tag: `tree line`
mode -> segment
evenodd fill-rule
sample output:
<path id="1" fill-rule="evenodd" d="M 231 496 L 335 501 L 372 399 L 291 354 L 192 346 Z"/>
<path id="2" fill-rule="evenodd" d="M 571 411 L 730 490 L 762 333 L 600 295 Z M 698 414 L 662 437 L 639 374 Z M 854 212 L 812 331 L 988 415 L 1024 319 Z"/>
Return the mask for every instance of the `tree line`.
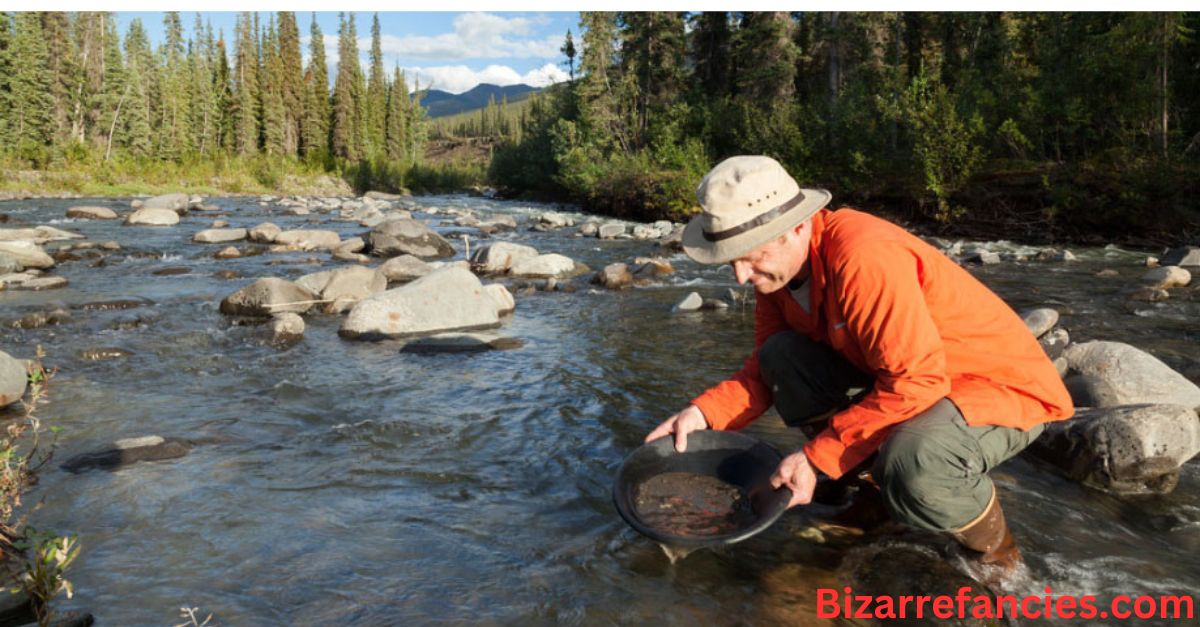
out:
<path id="1" fill-rule="evenodd" d="M 36 167 L 50 167 L 62 158 L 88 156 L 105 161 L 116 158 L 175 161 L 204 160 L 224 156 L 256 156 L 302 160 L 333 169 L 365 163 L 410 166 L 420 161 L 427 124 L 418 96 L 411 95 L 404 74 L 398 67 L 389 72 L 384 66 L 377 13 L 372 24 L 369 68 L 365 75 L 359 62 L 355 15 L 339 14 L 339 59 L 331 90 L 322 32 L 313 14 L 307 64 L 302 59 L 299 27 L 294 12 L 270 13 L 264 25 L 258 13 L 240 12 L 231 44 L 197 13 L 189 36 L 177 11 L 164 15 L 165 40 L 154 49 L 139 18 L 132 21 L 122 39 L 112 12 L 0 12 L 0 154 Z"/>
<path id="2" fill-rule="evenodd" d="M 574 80 L 532 103 L 518 140 L 496 151 L 489 171 L 492 181 L 513 191 L 570 197 L 592 208 L 633 217 L 683 217 L 694 210 L 693 186 L 712 164 L 735 153 L 768 154 L 780 160 L 798 179 L 860 194 L 909 197 L 927 217 L 948 221 L 963 214 L 967 196 L 988 177 L 1035 186 L 1045 219 L 1060 211 L 1079 211 L 1081 193 L 1071 185 L 1104 186 L 1103 177 L 1132 184 L 1125 192 L 1150 199 L 1180 179 L 1163 177 L 1195 174 L 1200 156 L 1200 47 L 1194 34 L 1200 22 L 1197 13 L 1143 13 L 703 12 L 583 12 L 578 50 L 571 32 L 562 48 Z"/>

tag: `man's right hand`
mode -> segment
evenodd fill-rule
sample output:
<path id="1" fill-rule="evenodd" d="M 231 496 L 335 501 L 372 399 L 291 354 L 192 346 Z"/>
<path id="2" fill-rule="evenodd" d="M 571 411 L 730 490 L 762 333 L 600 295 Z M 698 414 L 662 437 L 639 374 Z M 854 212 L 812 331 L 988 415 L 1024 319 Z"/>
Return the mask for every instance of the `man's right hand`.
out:
<path id="1" fill-rule="evenodd" d="M 662 423 L 648 434 L 644 441 L 647 442 L 667 435 L 674 434 L 675 450 L 680 453 L 685 452 L 688 433 L 709 428 L 706 418 L 700 409 L 694 405 L 689 405 L 688 407 L 672 416 Z"/>

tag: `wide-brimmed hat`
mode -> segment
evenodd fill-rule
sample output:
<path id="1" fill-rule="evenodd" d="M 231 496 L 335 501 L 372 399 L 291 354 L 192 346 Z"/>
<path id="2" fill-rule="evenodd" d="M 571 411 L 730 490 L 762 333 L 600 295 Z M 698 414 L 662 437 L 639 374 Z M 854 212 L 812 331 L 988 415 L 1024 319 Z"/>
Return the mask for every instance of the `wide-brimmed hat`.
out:
<path id="1" fill-rule="evenodd" d="M 777 161 L 767 156 L 736 156 L 722 161 L 703 178 L 697 189 L 697 197 L 703 211 L 689 222 L 683 233 L 682 240 L 684 251 L 691 258 L 702 263 L 724 263 L 742 256 L 799 224 L 827 205 L 832 195 L 824 189 L 801 188 Z"/>

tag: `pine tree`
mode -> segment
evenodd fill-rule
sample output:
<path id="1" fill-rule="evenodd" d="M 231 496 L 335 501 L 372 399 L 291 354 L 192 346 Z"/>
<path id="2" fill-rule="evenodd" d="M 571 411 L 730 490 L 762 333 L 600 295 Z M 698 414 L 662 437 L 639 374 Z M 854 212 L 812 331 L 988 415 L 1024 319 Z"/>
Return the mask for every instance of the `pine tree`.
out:
<path id="1" fill-rule="evenodd" d="M 187 68 L 189 91 L 187 102 L 190 107 L 189 113 L 192 123 L 191 143 L 197 152 L 206 156 L 217 148 L 216 133 L 217 102 L 213 77 L 213 45 L 211 28 L 206 29 L 198 12 L 194 19 L 193 34 L 187 60 Z"/>
<path id="2" fill-rule="evenodd" d="M 215 126 L 216 138 L 220 147 L 228 153 L 236 150 L 235 130 L 236 118 L 234 107 L 236 102 L 233 87 L 233 75 L 229 66 L 226 43 L 221 29 L 218 34 L 214 52 L 214 73 L 213 78 L 214 106 L 217 116 L 217 120 Z"/>
<path id="3" fill-rule="evenodd" d="M 746 101 L 756 103 L 758 108 L 765 110 L 791 101 L 795 94 L 794 82 L 798 51 L 792 38 L 790 16 L 785 12 L 773 12 L 769 13 L 749 12 L 743 14 L 740 26 L 733 40 L 733 55 L 738 72 L 736 79 L 737 94 Z"/>
<path id="4" fill-rule="evenodd" d="M 67 13 L 56 11 L 39 12 L 46 54 L 46 66 L 42 71 L 46 72 L 52 108 L 50 113 L 52 129 L 51 141 L 56 144 L 64 144 L 71 135 L 71 116 L 72 112 L 71 97 L 72 89 L 77 83 L 76 77 L 77 65 L 70 34 L 71 28 Z"/>
<path id="5" fill-rule="evenodd" d="M 116 26 L 115 19 L 111 14 L 104 17 L 104 69 L 102 87 L 97 98 L 98 111 L 97 120 L 97 136 L 103 138 L 105 161 L 111 157 L 114 141 L 119 133 L 123 135 L 124 128 L 123 110 L 128 117 L 128 101 L 130 94 L 131 84 L 126 74 L 120 47 L 120 39 Z"/>
<path id="6" fill-rule="evenodd" d="M 408 115 L 407 106 L 409 99 L 404 75 L 398 66 L 394 70 L 393 78 L 389 86 L 387 108 L 385 150 L 387 158 L 392 161 L 403 161 L 407 159 L 407 129 Z"/>
<path id="7" fill-rule="evenodd" d="M 621 60 L 622 73 L 630 89 L 622 96 L 629 116 L 626 127 L 631 131 L 633 147 L 642 147 L 649 141 L 650 127 L 653 118 L 660 116 L 678 100 L 682 92 L 686 51 L 684 32 L 684 14 L 677 12 L 631 12 L 620 14 L 623 25 Z"/>
<path id="8" fill-rule="evenodd" d="M 732 34 L 729 17 L 726 12 L 703 12 L 693 16 L 693 28 L 690 41 L 690 49 L 694 65 L 695 86 L 701 91 L 701 97 L 705 99 L 718 99 L 728 94 L 731 69 L 729 57 Z"/>
<path id="9" fill-rule="evenodd" d="M 413 92 L 410 100 L 406 105 L 408 114 L 406 128 L 406 158 L 409 163 L 419 163 L 423 157 L 424 146 L 428 136 L 427 121 L 425 115 L 425 108 L 420 104 L 421 90 L 418 80 L 414 80 Z"/>
<path id="10" fill-rule="evenodd" d="M 371 60 L 370 72 L 366 95 L 366 120 L 365 133 L 367 154 L 376 154 L 384 151 L 387 104 L 387 88 L 381 48 L 381 35 L 379 17 L 377 12 L 373 18 L 370 56 Z"/>
<path id="11" fill-rule="evenodd" d="M 258 77 L 257 38 L 250 13 L 244 11 L 239 17 L 235 45 L 235 72 L 234 76 L 235 102 L 234 145 L 238 154 L 252 154 L 258 151 L 259 125 L 258 121 L 259 85 Z"/>
<path id="12" fill-rule="evenodd" d="M 313 13 L 311 20 L 310 37 L 310 62 L 304 77 L 305 101 L 302 131 L 302 146 L 305 156 L 320 155 L 328 151 L 330 110 L 329 101 L 329 87 L 322 32 Z"/>
<path id="13" fill-rule="evenodd" d="M 567 59 L 567 63 L 569 71 L 569 77 L 572 82 L 575 78 L 575 59 L 577 51 L 575 47 L 571 30 L 568 28 L 565 36 L 564 43 L 560 50 Z"/>
<path id="14" fill-rule="evenodd" d="M 11 58 L 13 66 L 10 82 L 12 97 L 11 122 L 12 126 L 11 139 L 21 148 L 30 148 L 49 145 L 54 139 L 54 103 L 52 82 L 53 78 L 48 71 L 48 54 L 40 16 L 33 12 L 20 12 L 16 14 Z"/>
<path id="15" fill-rule="evenodd" d="M 284 122 L 283 148 L 286 155 L 298 155 L 300 145 L 301 125 L 305 112 L 305 89 L 300 49 L 300 39 L 295 14 L 291 12 L 278 12 L 280 70 L 282 75 Z"/>
<path id="16" fill-rule="evenodd" d="M 161 102 L 161 118 L 155 121 L 159 131 L 158 156 L 169 159 L 178 159 L 192 149 L 191 109 L 189 89 L 190 83 L 186 63 L 186 54 L 181 17 L 178 12 L 167 12 L 164 17 L 165 40 L 159 55 L 162 66 L 160 97 L 156 99 Z"/>
<path id="17" fill-rule="evenodd" d="M 587 136 L 601 146 L 615 141 L 626 146 L 618 128 L 617 105 L 614 96 L 614 85 L 611 78 L 613 67 L 613 45 L 616 33 L 615 12 L 580 12 L 583 50 L 580 63 L 581 77 L 578 88 L 580 121 Z"/>

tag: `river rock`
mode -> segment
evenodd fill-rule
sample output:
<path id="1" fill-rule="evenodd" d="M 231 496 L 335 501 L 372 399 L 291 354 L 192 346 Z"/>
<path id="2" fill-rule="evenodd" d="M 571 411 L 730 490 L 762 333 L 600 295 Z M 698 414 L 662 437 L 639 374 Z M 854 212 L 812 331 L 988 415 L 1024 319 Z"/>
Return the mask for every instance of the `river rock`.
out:
<path id="1" fill-rule="evenodd" d="M 284 246 L 292 250 L 310 250 L 319 249 L 323 250 L 332 249 L 340 244 L 341 239 L 337 232 L 329 230 L 287 230 L 277 234 L 273 240 L 275 244 Z"/>
<path id="2" fill-rule="evenodd" d="M 21 399 L 26 391 L 28 380 L 27 370 L 24 362 L 12 357 L 7 353 L 0 350 L 0 407 L 4 407 Z"/>
<path id="3" fill-rule="evenodd" d="M 1120 274 L 1117 270 L 1110 268 L 1106 268 L 1097 272 L 1094 276 L 1098 278 L 1116 278 L 1120 276 Z"/>
<path id="4" fill-rule="evenodd" d="M 116 219 L 118 216 L 115 211 L 108 207 L 92 206 L 75 206 L 69 208 L 65 214 L 67 218 L 80 219 L 94 219 L 103 220 Z"/>
<path id="5" fill-rule="evenodd" d="M 505 286 L 497 283 L 484 286 L 484 292 L 493 302 L 496 306 L 497 316 L 503 316 L 513 312 L 515 309 L 515 299 Z"/>
<path id="6" fill-rule="evenodd" d="M 141 208 L 127 215 L 123 224 L 129 225 L 146 226 L 175 226 L 180 220 L 178 213 L 165 209 L 149 208 Z"/>
<path id="7" fill-rule="evenodd" d="M 191 442 L 175 438 L 164 438 L 156 435 L 118 440 L 110 446 L 98 451 L 77 456 L 62 464 L 62 468 L 72 473 L 79 473 L 94 469 L 100 469 L 113 471 L 143 461 L 157 461 L 184 457 L 192 448 Z"/>
<path id="8" fill-rule="evenodd" d="M 25 281 L 16 283 L 10 286 L 13 289 L 35 291 L 64 288 L 70 283 L 66 278 L 58 276 L 38 276 Z"/>
<path id="9" fill-rule="evenodd" d="M 634 264 L 637 268 L 633 272 L 634 278 L 638 280 L 654 280 L 674 273 L 675 271 L 673 267 L 668 260 L 656 257 L 652 258 L 639 257 L 635 259 Z"/>
<path id="10" fill-rule="evenodd" d="M 20 272 L 25 269 L 18 260 L 12 256 L 7 254 L 0 254 L 0 275 L 12 274 Z"/>
<path id="11" fill-rule="evenodd" d="M 273 223 L 266 222 L 258 225 L 248 231 L 249 239 L 255 242 L 266 243 L 273 243 L 275 239 L 283 230 Z"/>
<path id="12" fill-rule="evenodd" d="M 701 310 L 708 310 L 719 311 L 728 309 L 730 306 L 728 302 L 720 299 L 712 298 L 703 299 Z"/>
<path id="13" fill-rule="evenodd" d="M 561 254 L 551 253 L 537 255 L 536 257 L 518 259 L 509 270 L 510 274 L 517 277 L 530 278 L 565 277 L 575 272 L 576 266 L 575 261 Z"/>
<path id="14" fill-rule="evenodd" d="M 1150 287 L 1164 289 L 1180 287 L 1186 287 L 1190 282 L 1192 277 L 1190 272 L 1181 267 L 1173 265 L 1169 265 L 1151 269 L 1142 275 L 1140 279 L 1142 284 Z"/>
<path id="15" fill-rule="evenodd" d="M 600 285 L 608 289 L 621 289 L 630 286 L 633 282 L 633 276 L 625 263 L 615 263 L 607 265 L 593 277 L 592 282 Z"/>
<path id="16" fill-rule="evenodd" d="M 218 229 L 227 228 L 229 224 L 226 220 L 214 220 L 211 225 L 211 228 Z"/>
<path id="17" fill-rule="evenodd" d="M 290 312 L 284 312 L 273 316 L 272 325 L 272 340 L 278 343 L 290 343 L 302 337 L 305 331 L 305 323 L 302 317 L 298 314 Z"/>
<path id="18" fill-rule="evenodd" d="M 1101 406 L 1142 404 L 1173 404 L 1193 408 L 1200 407 L 1200 388 L 1153 356 L 1130 345 L 1118 342 L 1094 341 L 1070 345 L 1063 353 L 1073 373 L 1094 377 L 1104 381 L 1112 391 L 1112 399 Z"/>
<path id="19" fill-rule="evenodd" d="M 13 258 L 22 268 L 36 268 L 43 269 L 53 267 L 56 262 L 44 251 L 42 247 L 32 242 L 20 241 L 0 241 L 0 254 Z"/>
<path id="20" fill-rule="evenodd" d="M 985 250 L 977 250 L 966 254 L 962 258 L 963 263 L 986 265 L 991 265 L 1001 263 L 1001 256 L 996 252 Z"/>
<path id="21" fill-rule="evenodd" d="M 416 339 L 406 343 L 400 352 L 425 354 L 438 353 L 471 353 L 495 350 L 509 350 L 522 347 L 525 343 L 520 340 L 488 334 L 470 333 L 448 333 L 434 335 Z"/>
<path id="22" fill-rule="evenodd" d="M 247 230 L 243 228 L 214 228 L 200 231 L 193 236 L 192 241 L 198 243 L 221 243 L 245 240 L 247 236 Z"/>
<path id="23" fill-rule="evenodd" d="M 1200 267 L 1200 247 L 1194 246 L 1182 246 L 1168 251 L 1161 259 L 1160 263 L 1164 266 L 1177 266 Z"/>
<path id="24" fill-rule="evenodd" d="M 360 237 L 354 237 L 341 242 L 331 251 L 336 255 L 340 253 L 345 254 L 360 253 L 365 247 L 365 241 Z"/>
<path id="25" fill-rule="evenodd" d="M 691 292 L 681 301 L 674 306 L 673 310 L 676 311 L 686 312 L 691 311 L 698 311 L 703 304 L 703 300 L 699 293 L 695 292 Z"/>
<path id="26" fill-rule="evenodd" d="M 487 234 L 514 230 L 518 227 L 516 221 L 513 216 L 505 214 L 496 214 L 486 220 L 479 222 L 476 226 L 483 232 Z"/>
<path id="27" fill-rule="evenodd" d="M 320 295 L 321 300 L 332 301 L 321 305 L 322 312 L 334 314 L 348 310 L 364 298 L 384 291 L 387 287 L 387 278 L 378 269 L 359 266 L 354 266 L 305 275 L 296 280 L 295 284 Z"/>
<path id="28" fill-rule="evenodd" d="M 405 254 L 389 259 L 380 266 L 379 270 L 389 282 L 406 283 L 425 276 L 434 270 L 431 265 L 414 256 Z"/>
<path id="29" fill-rule="evenodd" d="M 1143 302 L 1158 302 L 1165 301 L 1170 299 L 1170 294 L 1167 290 L 1157 287 L 1141 287 L 1129 292 L 1128 300 Z"/>
<path id="30" fill-rule="evenodd" d="M 1021 317 L 1035 338 L 1039 338 L 1057 324 L 1059 318 L 1059 314 L 1056 310 L 1049 308 L 1037 308 L 1021 312 Z"/>
<path id="31" fill-rule="evenodd" d="M 600 224 L 593 222 L 587 222 L 579 227 L 578 232 L 579 235 L 585 237 L 596 237 L 598 234 Z"/>
<path id="32" fill-rule="evenodd" d="M 1038 252 L 1035 256 L 1036 261 L 1062 262 L 1075 261 L 1077 257 L 1068 250 L 1047 249 Z"/>
<path id="33" fill-rule="evenodd" d="M 238 247 L 230 246 L 213 253 L 213 257 L 219 260 L 240 258 L 242 254 Z"/>
<path id="34" fill-rule="evenodd" d="M 621 235 L 624 235 L 626 231 L 626 227 L 624 224 L 616 223 L 606 223 L 599 226 L 597 230 L 597 236 L 601 239 L 613 239 Z"/>
<path id="35" fill-rule="evenodd" d="M 61 241 L 79 239 L 85 239 L 84 235 L 47 226 L 38 226 L 33 228 L 9 229 L 0 229 L 0 241 L 25 241 L 37 244 L 44 244 L 51 241 Z"/>
<path id="36" fill-rule="evenodd" d="M 289 312 L 302 313 L 309 310 L 314 304 L 312 301 L 318 300 L 318 295 L 312 291 L 281 278 L 268 277 L 260 279 L 225 298 L 220 305 L 220 312 L 229 315 L 256 316 L 271 316 L 277 313 Z"/>
<path id="37" fill-rule="evenodd" d="M 517 261 L 536 258 L 540 253 L 533 247 L 507 242 L 496 242 L 476 249 L 472 254 L 470 260 L 472 271 L 483 274 L 499 274 L 509 271 Z"/>
<path id="38" fill-rule="evenodd" d="M 538 222 L 552 228 L 561 228 L 573 225 L 573 220 L 562 214 L 557 212 L 546 212 L 537 217 Z"/>
<path id="39" fill-rule="evenodd" d="M 69 322 L 71 318 L 70 312 L 62 308 L 56 308 L 51 310 L 32 312 L 16 320 L 9 322 L 8 326 L 18 329 L 32 329 Z"/>
<path id="40" fill-rule="evenodd" d="M 364 299 L 353 308 L 339 331 L 340 336 L 350 339 L 370 340 L 431 334 L 441 332 L 481 329 L 499 326 L 496 304 L 485 292 L 478 278 L 468 270 L 458 267 L 450 267 L 435 271 L 402 287 L 391 289 Z"/>
<path id="41" fill-rule="evenodd" d="M 159 209 L 177 212 L 186 211 L 189 205 L 190 199 L 187 194 L 181 193 L 172 193 L 156 196 L 142 201 L 142 209 Z"/>
<path id="42" fill-rule="evenodd" d="M 401 218 L 386 221 L 374 227 L 366 237 L 372 256 L 392 257 L 404 254 L 409 254 L 419 257 L 445 257 L 454 255 L 455 250 L 449 242 L 423 224 L 415 220 Z"/>
<path id="43" fill-rule="evenodd" d="M 1069 334 L 1066 329 L 1060 327 L 1056 327 L 1038 338 L 1039 343 L 1049 358 L 1055 360 L 1061 357 L 1066 348 L 1069 344 L 1070 340 Z"/>
<path id="44" fill-rule="evenodd" d="M 1073 479 L 1100 490 L 1120 494 L 1167 493 L 1175 487 L 1180 466 L 1200 453 L 1200 420 L 1192 408 L 1166 404 L 1142 404 L 1116 407 L 1080 409 L 1072 419 L 1046 424 L 1046 430 L 1030 448 L 1031 454 L 1056 466 Z"/>

